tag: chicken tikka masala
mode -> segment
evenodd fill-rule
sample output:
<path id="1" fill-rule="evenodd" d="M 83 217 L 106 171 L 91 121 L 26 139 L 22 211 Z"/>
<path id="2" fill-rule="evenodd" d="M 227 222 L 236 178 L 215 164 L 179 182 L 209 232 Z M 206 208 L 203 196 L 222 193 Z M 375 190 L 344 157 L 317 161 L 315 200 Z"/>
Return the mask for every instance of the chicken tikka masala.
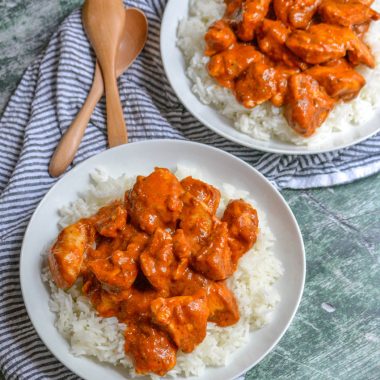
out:
<path id="1" fill-rule="evenodd" d="M 206 337 L 207 321 L 223 327 L 235 324 L 239 319 L 239 309 L 233 292 L 228 288 L 226 281 L 236 270 L 239 260 L 256 242 L 259 221 L 256 210 L 244 200 L 233 200 L 227 206 L 221 218 L 216 217 L 221 195 L 218 189 L 202 181 L 189 177 L 180 181 L 167 169 L 157 168 L 149 176 L 138 176 L 134 187 L 126 192 L 124 201 L 116 201 L 100 209 L 95 215 L 80 220 L 62 230 L 49 253 L 48 262 L 53 279 L 59 288 L 68 289 L 81 277 L 83 294 L 87 296 L 101 317 L 115 317 L 125 325 L 125 351 L 133 360 L 136 372 L 142 374 L 152 372 L 162 376 L 175 366 L 177 350 L 190 354 Z"/>
<path id="2" fill-rule="evenodd" d="M 252 108 L 269 100 L 276 107 L 284 106 L 284 114 L 290 126 L 301 136 L 309 137 L 321 126 L 334 106 L 340 101 L 349 101 L 356 97 L 366 82 L 363 76 L 354 69 L 360 64 L 375 68 L 375 60 L 369 48 L 363 40 L 371 22 L 380 19 L 380 14 L 371 8 L 372 0 L 225 0 L 226 10 L 223 19 L 217 21 L 210 26 L 205 36 L 206 48 L 205 53 L 210 59 L 207 65 L 208 73 L 221 85 L 231 90 L 241 104 L 247 108 Z"/>

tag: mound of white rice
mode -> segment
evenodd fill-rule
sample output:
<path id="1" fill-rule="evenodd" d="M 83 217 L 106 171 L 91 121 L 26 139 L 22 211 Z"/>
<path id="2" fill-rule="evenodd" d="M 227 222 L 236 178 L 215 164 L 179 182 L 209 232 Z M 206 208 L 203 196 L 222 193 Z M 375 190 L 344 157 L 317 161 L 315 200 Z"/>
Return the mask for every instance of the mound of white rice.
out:
<path id="1" fill-rule="evenodd" d="M 238 301 L 241 319 L 236 325 L 225 328 L 219 327 L 212 323 L 208 324 L 206 338 L 191 354 L 178 353 L 176 367 L 167 376 L 181 376 L 201 375 L 207 366 L 224 366 L 229 363 L 230 354 L 248 342 L 249 332 L 260 328 L 269 322 L 271 315 L 280 298 L 273 284 L 282 275 L 283 271 L 280 261 L 274 257 L 273 249 L 274 237 L 267 224 L 265 214 L 259 210 L 254 201 L 248 198 L 249 193 L 236 189 L 232 185 L 224 184 L 221 190 L 222 196 L 219 211 L 220 216 L 230 199 L 246 199 L 258 210 L 260 231 L 255 246 L 241 259 L 237 270 L 228 282 Z M 72 353 L 77 356 L 81 355 L 92 356 L 101 361 L 130 368 L 130 376 L 136 376 L 131 360 L 124 354 L 124 325 L 119 323 L 116 318 L 102 318 L 97 315 L 87 298 L 81 295 L 81 284 L 79 280 L 68 292 L 58 289 L 51 280 L 49 271 L 46 267 L 42 278 L 48 282 L 51 290 L 50 308 L 56 315 L 56 327 L 70 343 Z M 82 217 L 91 215 L 101 206 L 115 199 L 122 199 L 125 191 L 133 185 L 136 179 L 125 176 L 112 178 L 102 171 L 97 171 L 91 176 L 92 184 L 88 192 L 84 194 L 74 203 L 60 210 L 62 227 L 75 222 Z M 207 178 L 203 178 L 197 171 L 179 166 L 175 174 L 180 179 L 190 175 L 211 183 Z M 153 374 L 151 378 L 159 378 Z"/>
<path id="2" fill-rule="evenodd" d="M 329 141 L 331 134 L 352 128 L 357 128 L 369 121 L 380 106 L 380 21 L 372 23 L 365 40 L 371 48 L 376 60 L 376 69 L 370 69 L 362 65 L 357 70 L 367 79 L 367 84 L 362 90 L 357 98 L 347 103 L 342 102 L 334 108 L 325 122 L 311 138 L 304 138 L 296 134 L 289 126 L 283 115 L 283 110 L 267 102 L 250 110 L 238 103 L 231 91 L 218 85 L 208 74 L 206 67 L 209 58 L 204 56 L 205 41 L 204 36 L 210 24 L 223 16 L 225 8 L 224 0 L 190 0 L 189 18 L 181 21 L 178 30 L 178 38 L 177 43 L 184 55 L 187 66 L 187 74 L 193 83 L 192 90 L 204 104 L 213 105 L 220 113 L 232 120 L 235 128 L 259 140 L 268 140 L 274 137 L 287 142 L 291 142 L 297 145 L 320 146 Z M 380 11 L 380 0 L 375 0 L 372 8 Z"/>

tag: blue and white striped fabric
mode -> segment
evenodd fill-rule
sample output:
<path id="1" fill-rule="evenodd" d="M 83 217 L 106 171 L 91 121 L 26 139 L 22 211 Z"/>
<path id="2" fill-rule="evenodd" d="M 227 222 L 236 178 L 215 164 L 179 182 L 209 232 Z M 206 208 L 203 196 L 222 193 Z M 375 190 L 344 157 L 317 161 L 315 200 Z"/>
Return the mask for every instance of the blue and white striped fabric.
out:
<path id="1" fill-rule="evenodd" d="M 94 57 L 82 27 L 79 9 L 66 19 L 52 38 L 45 51 L 26 72 L 0 121 L 0 207 L 0 367 L 7 379 L 72 379 L 77 378 L 55 359 L 39 339 L 26 313 L 22 299 L 18 275 L 19 253 L 26 225 L 39 201 L 56 180 L 49 177 L 47 170 L 49 160 L 57 143 L 83 104 L 92 82 L 94 67 Z M 166 0 L 137 0 L 126 1 L 126 5 L 140 7 L 149 18 L 150 30 L 149 39 L 142 55 L 119 81 L 120 92 L 131 141 L 160 138 L 188 139 L 212 145 L 228 151 L 249 162 L 280 188 L 302 188 L 324 186 L 348 182 L 374 173 L 380 169 L 380 135 L 352 148 L 337 152 L 306 157 L 286 156 L 266 154 L 236 145 L 211 132 L 194 119 L 181 105 L 171 89 L 165 76 L 160 58 L 159 41 L 160 24 Z M 96 108 L 79 151 L 74 161 L 74 165 L 106 149 L 105 104 L 103 99 Z"/>

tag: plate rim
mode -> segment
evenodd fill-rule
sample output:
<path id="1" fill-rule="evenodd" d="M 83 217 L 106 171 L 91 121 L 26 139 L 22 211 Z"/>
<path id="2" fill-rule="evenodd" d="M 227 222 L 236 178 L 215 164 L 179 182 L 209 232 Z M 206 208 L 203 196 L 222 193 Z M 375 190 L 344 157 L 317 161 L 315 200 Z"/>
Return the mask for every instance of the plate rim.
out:
<path id="1" fill-rule="evenodd" d="M 296 218 L 288 203 L 276 187 L 261 173 L 256 169 L 241 159 L 221 149 L 209 145 L 191 141 L 171 139 L 154 139 L 134 142 L 118 146 L 101 152 L 83 161 L 60 177 L 56 182 L 45 194 L 36 207 L 29 221 L 25 231 L 20 251 L 19 270 L 19 276 L 22 298 L 29 318 L 35 331 L 45 346 L 56 359 L 63 365 L 75 374 L 82 377 L 84 376 L 76 369 L 74 364 L 60 358 L 50 345 L 46 343 L 44 336 L 40 332 L 35 322 L 35 318 L 29 306 L 25 294 L 25 289 L 26 285 L 23 279 L 24 266 L 22 263 L 26 254 L 25 251 L 26 240 L 37 213 L 42 207 L 48 195 L 56 189 L 65 178 L 75 176 L 78 171 L 85 165 L 102 155 L 107 155 L 111 151 L 122 150 L 131 145 L 146 145 L 155 144 L 163 142 L 175 145 L 177 144 L 184 145 L 195 145 L 207 150 L 217 151 L 240 163 L 248 168 L 261 178 L 267 185 L 269 185 L 280 199 L 285 207 L 289 215 L 297 233 L 297 239 L 302 252 L 300 266 L 302 270 L 301 285 L 296 294 L 297 299 L 292 312 L 282 331 L 272 343 L 265 352 L 264 352 L 254 361 L 248 366 L 243 369 L 235 378 L 241 376 L 261 362 L 277 345 L 287 331 L 295 316 L 298 311 L 304 292 L 306 276 L 306 256 L 305 247 L 302 234 Z M 95 361 L 92 357 L 84 356 L 84 358 Z"/>
<path id="2" fill-rule="evenodd" d="M 165 40 L 166 31 L 170 22 L 168 14 L 171 7 L 174 7 L 175 0 L 168 0 L 163 15 L 160 30 L 160 52 L 165 74 L 173 91 L 187 111 L 197 120 L 212 131 L 228 140 L 245 147 L 258 150 L 264 152 L 285 155 L 294 155 L 299 156 L 319 154 L 334 152 L 356 145 L 364 141 L 369 139 L 380 132 L 380 118 L 378 123 L 379 127 L 375 130 L 364 136 L 357 137 L 350 142 L 344 142 L 332 147 L 308 148 L 308 150 L 292 150 L 291 147 L 287 148 L 273 148 L 259 145 L 266 141 L 256 139 L 249 135 L 239 131 L 231 125 L 229 126 L 241 135 L 247 136 L 252 142 L 241 141 L 238 137 L 233 136 L 219 129 L 201 115 L 197 114 L 191 108 L 183 95 L 180 87 L 176 85 L 176 81 L 169 69 L 169 55 L 168 53 L 169 45 Z M 215 111 L 222 117 L 225 117 L 215 109 L 209 105 L 203 104 L 195 94 L 189 89 L 190 93 L 192 93 L 203 106 L 208 107 Z M 375 117 L 379 110 L 376 110 L 374 116 Z M 300 146 L 293 144 L 296 147 L 303 147 L 301 144 Z M 188 5 L 190 0 L 185 0 Z M 175 49 L 181 50 L 176 45 Z M 190 80 L 185 73 L 186 79 Z M 281 142 L 285 144 L 287 142 Z"/>

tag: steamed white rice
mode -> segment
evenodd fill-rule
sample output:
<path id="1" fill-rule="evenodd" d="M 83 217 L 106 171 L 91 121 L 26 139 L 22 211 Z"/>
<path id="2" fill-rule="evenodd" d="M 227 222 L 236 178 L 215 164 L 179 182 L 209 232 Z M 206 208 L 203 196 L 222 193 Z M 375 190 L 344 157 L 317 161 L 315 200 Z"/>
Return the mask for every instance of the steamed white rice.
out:
<path id="1" fill-rule="evenodd" d="M 189 17 L 179 23 L 177 43 L 184 55 L 187 67 L 187 74 L 193 83 L 192 90 L 204 104 L 211 105 L 222 114 L 233 121 L 234 128 L 258 140 L 268 140 L 275 138 L 298 145 L 321 146 L 329 141 L 333 133 L 347 130 L 351 128 L 358 128 L 363 125 L 373 117 L 375 112 L 380 106 L 380 21 L 371 23 L 369 31 L 366 36 L 366 42 L 371 48 L 376 60 L 376 69 L 370 69 L 362 65 L 357 70 L 367 79 L 367 84 L 362 90 L 357 98 L 347 103 L 342 102 L 333 109 L 325 123 L 321 126 L 311 138 L 304 138 L 296 134 L 289 126 L 283 114 L 282 108 L 275 107 L 268 102 L 249 110 L 238 103 L 231 91 L 218 85 L 208 74 L 206 67 L 209 58 L 204 56 L 204 36 L 210 24 L 223 16 L 225 8 L 224 0 L 190 0 Z M 375 0 L 372 7 L 380 12 L 380 0 Z"/>
<path id="2" fill-rule="evenodd" d="M 269 322 L 272 313 L 280 298 L 274 284 L 283 273 L 282 264 L 273 254 L 274 237 L 266 221 L 265 215 L 250 198 L 247 192 L 239 190 L 226 183 L 221 189 L 222 197 L 219 212 L 220 216 L 230 199 L 242 198 L 251 203 L 258 210 L 260 231 L 255 246 L 240 260 L 238 268 L 233 277 L 228 280 L 229 286 L 237 298 L 241 319 L 236 325 L 225 328 L 219 327 L 212 323 L 207 325 L 207 335 L 204 341 L 190 354 L 177 353 L 177 366 L 166 376 L 200 376 L 207 366 L 224 366 L 228 364 L 231 354 L 237 349 L 247 343 L 250 331 L 257 330 Z M 95 357 L 100 361 L 129 368 L 131 377 L 136 376 L 131 360 L 124 353 L 124 325 L 119 323 L 116 318 L 99 318 L 87 298 L 81 295 L 81 284 L 79 280 L 68 292 L 58 289 L 51 280 L 49 271 L 46 267 L 42 278 L 48 283 L 51 291 L 49 307 L 56 315 L 55 325 L 61 334 L 69 341 L 72 354 L 76 356 L 82 355 Z M 123 198 L 124 192 L 134 184 L 136 178 L 129 178 L 125 175 L 118 178 L 111 178 L 103 171 L 98 170 L 91 176 L 92 184 L 88 192 L 84 194 L 75 202 L 60 210 L 61 228 L 83 217 L 91 215 L 100 207 L 113 200 Z M 189 175 L 211 183 L 210 179 L 204 178 L 195 170 L 179 166 L 175 173 L 179 180 Z M 152 378 L 160 378 L 152 374 Z"/>

